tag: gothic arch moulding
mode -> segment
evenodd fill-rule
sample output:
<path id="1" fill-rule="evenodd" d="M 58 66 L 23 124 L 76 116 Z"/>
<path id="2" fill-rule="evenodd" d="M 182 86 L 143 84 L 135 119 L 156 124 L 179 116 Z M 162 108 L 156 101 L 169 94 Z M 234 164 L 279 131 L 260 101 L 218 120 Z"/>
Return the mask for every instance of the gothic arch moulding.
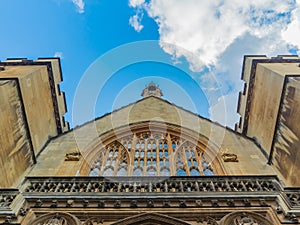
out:
<path id="1" fill-rule="evenodd" d="M 49 213 L 39 217 L 30 223 L 30 225 L 70 225 L 79 225 L 81 224 L 79 220 L 74 216 L 70 214 L 66 213 Z"/>
<path id="2" fill-rule="evenodd" d="M 156 213 L 144 213 L 139 215 L 138 215 L 127 218 L 121 220 L 111 224 L 112 225 L 190 225 L 190 224 L 181 220 L 177 219 L 173 217 L 168 216 Z"/>
<path id="3" fill-rule="evenodd" d="M 80 174 L 94 176 L 201 176 L 222 175 L 226 173 L 218 154 L 219 149 L 213 146 L 210 140 L 206 137 L 194 131 L 177 125 L 151 121 L 133 124 L 129 126 L 117 128 L 100 136 L 86 149 L 82 153 L 87 163 L 81 169 Z"/>
<path id="4" fill-rule="evenodd" d="M 273 225 L 276 223 L 271 222 L 266 218 L 259 214 L 251 212 L 233 212 L 235 213 L 231 213 L 223 218 L 225 219 L 222 219 L 221 225 Z"/>

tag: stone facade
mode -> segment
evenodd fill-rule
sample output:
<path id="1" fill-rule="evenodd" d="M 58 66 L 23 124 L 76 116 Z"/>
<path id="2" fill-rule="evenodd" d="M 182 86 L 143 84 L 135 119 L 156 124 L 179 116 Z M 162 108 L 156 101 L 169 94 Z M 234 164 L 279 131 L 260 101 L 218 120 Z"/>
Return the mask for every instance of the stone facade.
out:
<path id="1" fill-rule="evenodd" d="M 1 101 L 5 107 L 1 108 L 1 119 L 9 121 L 6 130 L 1 130 L 1 157 L 2 162 L 9 161 L 14 169 L 8 164 L 3 164 L 1 171 L 6 175 L 0 179 L 4 184 L 0 190 L 0 224 L 41 225 L 130 225 L 146 224 L 179 225 L 264 225 L 299 224 L 300 214 L 300 190 L 295 184 L 297 180 L 297 171 L 298 126 L 292 120 L 298 116 L 298 94 L 299 84 L 297 76 L 286 76 L 280 101 L 275 93 L 272 97 L 267 89 L 278 81 L 265 84 L 264 93 L 275 100 L 270 102 L 279 109 L 277 126 L 272 130 L 276 137 L 276 141 L 264 136 L 268 132 L 259 127 L 258 121 L 268 123 L 275 122 L 271 105 L 265 107 L 266 115 L 256 118 L 254 114 L 261 107 L 257 95 L 264 88 L 263 80 L 250 85 L 247 76 L 259 78 L 260 74 L 248 75 L 262 70 L 270 76 L 284 68 L 291 71 L 295 64 L 282 58 L 276 58 L 276 63 L 283 59 L 285 65 L 273 65 L 271 59 L 266 66 L 258 63 L 254 72 L 247 73 L 253 62 L 246 57 L 243 71 L 246 87 L 244 95 L 240 97 L 239 111 L 243 117 L 237 127 L 237 132 L 181 108 L 161 98 L 162 92 L 157 85 L 151 83 L 143 90 L 143 99 L 87 123 L 63 134 L 68 129 L 62 117 L 65 111 L 61 93 L 57 85 L 51 86 L 50 74 L 54 72 L 53 80 L 60 81 L 58 59 L 41 59 L 37 61 L 12 60 L 2 63 L 5 73 L 6 79 L 0 80 Z M 33 91 L 46 92 L 49 99 L 39 100 L 35 110 L 31 112 L 25 110 L 30 101 L 24 101 L 36 97 L 26 86 L 16 88 L 23 78 L 26 84 L 39 86 Z M 48 124 L 41 116 L 40 121 L 27 119 L 33 116 L 37 116 L 39 104 L 48 106 L 44 116 L 49 117 Z M 39 123 L 44 128 L 42 133 L 35 122 Z M 24 74 L 11 80 L 6 77 Z M 274 150 L 267 150 L 265 146 L 274 146 Z M 25 158 L 22 165 L 17 157 Z M 12 135 L 6 137 L 7 129 Z M 50 104 L 55 98 L 57 104 Z M 257 129 L 257 137 L 252 135 Z M 43 132 L 48 132 L 50 139 Z M 38 85 L 46 85 L 43 89 Z M 285 163 L 289 159 L 292 163 Z"/>

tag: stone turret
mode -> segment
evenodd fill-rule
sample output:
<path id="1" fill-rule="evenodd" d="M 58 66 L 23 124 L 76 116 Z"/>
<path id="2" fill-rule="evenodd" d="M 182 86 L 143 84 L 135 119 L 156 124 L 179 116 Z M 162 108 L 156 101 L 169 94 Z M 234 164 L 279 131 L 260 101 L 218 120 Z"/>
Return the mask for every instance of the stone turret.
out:
<path id="1" fill-rule="evenodd" d="M 156 84 L 152 82 L 147 85 L 149 86 L 146 86 L 142 92 L 142 94 L 141 94 L 144 98 L 146 97 L 153 96 L 161 98 L 163 95 L 162 91 L 161 90 L 157 84 L 156 86 Z"/>

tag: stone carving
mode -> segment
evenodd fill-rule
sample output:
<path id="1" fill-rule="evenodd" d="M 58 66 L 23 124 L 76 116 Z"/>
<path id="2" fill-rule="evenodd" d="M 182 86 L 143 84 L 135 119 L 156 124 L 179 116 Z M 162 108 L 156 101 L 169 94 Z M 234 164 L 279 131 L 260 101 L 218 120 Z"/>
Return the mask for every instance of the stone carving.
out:
<path id="1" fill-rule="evenodd" d="M 217 200 L 211 200 L 211 203 L 213 207 L 215 207 L 219 206 L 219 201 Z"/>
<path id="2" fill-rule="evenodd" d="M 43 203 L 39 198 L 35 203 L 36 208 L 37 207 L 41 207 Z"/>
<path id="3" fill-rule="evenodd" d="M 138 207 L 137 202 L 136 200 L 132 200 L 130 204 L 130 207 L 134 208 Z"/>
<path id="4" fill-rule="evenodd" d="M 250 201 L 248 199 L 244 199 L 243 202 L 245 206 L 250 207 L 251 205 Z"/>
<path id="5" fill-rule="evenodd" d="M 65 161 L 79 161 L 81 157 L 81 154 L 77 148 L 76 149 L 74 152 L 66 153 L 65 157 Z"/>
<path id="6" fill-rule="evenodd" d="M 199 207 L 203 206 L 203 204 L 201 200 L 196 200 L 195 202 L 197 207 Z"/>
<path id="7" fill-rule="evenodd" d="M 153 200 L 147 200 L 147 207 L 151 208 L 154 207 L 154 203 Z"/>
<path id="8" fill-rule="evenodd" d="M 0 197 L 0 207 L 9 207 L 9 206 L 12 202 L 16 196 L 17 195 L 9 194 L 1 194 Z"/>
<path id="9" fill-rule="evenodd" d="M 50 213 L 41 216 L 29 224 L 34 225 L 79 225 L 80 223 L 80 221 L 75 217 L 67 213 Z"/>
<path id="10" fill-rule="evenodd" d="M 157 178 L 151 178 L 152 181 L 142 180 L 138 182 L 134 181 L 131 182 L 129 176 L 124 180 L 115 181 L 89 177 L 91 178 L 85 180 L 81 179 L 76 180 L 76 178 L 65 178 L 62 180 L 58 178 L 49 180 L 45 178 L 38 181 L 28 179 L 29 183 L 25 192 L 40 192 L 47 193 L 51 192 L 70 193 L 83 192 L 87 193 L 100 192 L 104 193 L 119 192 L 154 192 L 166 193 L 189 192 L 254 192 L 258 191 L 263 192 L 267 192 L 279 190 L 279 185 L 275 178 L 259 178 L 255 177 L 251 178 L 233 178 L 235 179 L 224 178 L 220 179 L 212 177 L 202 177 L 190 179 L 187 177 L 183 178 L 171 177 L 162 181 Z M 168 187 L 162 192 L 162 187 Z M 293 200 L 294 204 L 297 204 L 297 201 Z"/>
<path id="11" fill-rule="evenodd" d="M 121 201 L 119 200 L 115 200 L 114 207 L 116 208 L 120 208 L 121 206 Z"/>
<path id="12" fill-rule="evenodd" d="M 58 204 L 57 200 L 52 200 L 52 202 L 50 206 L 50 207 L 55 208 L 59 205 Z"/>
<path id="13" fill-rule="evenodd" d="M 187 206 L 185 201 L 181 200 L 180 202 L 179 200 L 179 207 L 183 208 L 187 207 Z"/>
<path id="14" fill-rule="evenodd" d="M 92 219 L 89 219 L 82 223 L 82 225 L 99 225 L 104 223 L 104 219 L 90 218 Z"/>
<path id="15" fill-rule="evenodd" d="M 44 222 L 37 225 L 68 225 L 68 224 L 65 218 L 61 217 L 61 215 L 57 214 L 56 215 Z"/>
<path id="16" fill-rule="evenodd" d="M 89 205 L 89 201 L 84 199 L 82 203 L 83 205 L 83 207 L 88 207 Z"/>
<path id="17" fill-rule="evenodd" d="M 67 200 L 66 208 L 67 207 L 72 207 L 74 203 L 74 200 Z"/>
<path id="18" fill-rule="evenodd" d="M 244 213 L 240 216 L 236 217 L 234 221 L 234 225 L 266 225 L 262 222 L 257 220 L 251 216 L 245 213 Z"/>
<path id="19" fill-rule="evenodd" d="M 293 213 L 289 213 L 291 212 L 285 214 L 285 218 L 286 218 L 291 221 L 294 222 L 298 222 L 298 220 L 297 216 Z"/>
<path id="20" fill-rule="evenodd" d="M 300 206 L 300 194 L 298 193 L 288 193 L 286 194 L 292 206 Z"/>
<path id="21" fill-rule="evenodd" d="M 271 223 L 266 217 L 256 213 L 250 212 L 234 212 L 236 213 L 231 213 L 224 218 L 221 223 L 223 225 L 272 225 Z"/>
<path id="22" fill-rule="evenodd" d="M 226 162 L 239 162 L 238 159 L 238 158 L 236 154 L 228 153 L 223 153 L 222 156 L 223 161 Z"/>
<path id="23" fill-rule="evenodd" d="M 105 206 L 105 201 L 104 200 L 100 200 L 98 204 L 99 209 L 100 208 L 104 208 Z"/>
<path id="24" fill-rule="evenodd" d="M 27 208 L 22 208 L 24 207 L 20 208 L 19 215 L 24 216 L 26 215 L 29 209 Z"/>
<path id="25" fill-rule="evenodd" d="M 227 205 L 231 207 L 234 207 L 235 205 L 235 204 L 234 200 L 230 199 L 228 200 L 227 201 Z"/>
<path id="26" fill-rule="evenodd" d="M 164 200 L 163 203 L 163 207 L 167 208 L 170 207 L 170 202 L 168 200 Z"/>
<path id="27" fill-rule="evenodd" d="M 214 219 L 210 217 L 199 217 L 201 218 L 197 218 L 197 225 L 218 225 L 217 221 Z"/>

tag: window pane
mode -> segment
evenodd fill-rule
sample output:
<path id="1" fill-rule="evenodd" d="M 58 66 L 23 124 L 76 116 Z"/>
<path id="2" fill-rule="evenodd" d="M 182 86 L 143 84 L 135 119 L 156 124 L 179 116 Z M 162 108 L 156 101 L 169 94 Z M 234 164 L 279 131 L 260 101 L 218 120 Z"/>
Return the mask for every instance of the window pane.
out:
<path id="1" fill-rule="evenodd" d="M 198 170 L 194 169 L 193 168 L 190 172 L 190 175 L 193 176 L 199 176 L 200 174 Z"/>
<path id="2" fill-rule="evenodd" d="M 117 176 L 126 176 L 127 174 L 127 170 L 124 168 L 120 168 L 117 173 Z"/>
<path id="3" fill-rule="evenodd" d="M 186 176 L 186 171 L 182 169 L 178 169 L 180 170 L 177 170 L 176 175 L 177 176 Z"/>
<path id="4" fill-rule="evenodd" d="M 106 176 L 112 176 L 113 174 L 113 170 L 110 168 L 109 168 L 105 170 L 103 175 Z"/>
<path id="5" fill-rule="evenodd" d="M 161 176 L 170 176 L 170 171 L 169 170 L 165 168 L 166 169 L 162 169 L 160 173 Z"/>
<path id="6" fill-rule="evenodd" d="M 213 176 L 214 175 L 213 171 L 207 168 L 207 169 L 204 170 L 204 175 L 207 176 Z"/>
<path id="7" fill-rule="evenodd" d="M 101 171 L 97 168 L 95 168 L 91 170 L 89 174 L 89 176 L 98 176 L 100 172 Z"/>
<path id="8" fill-rule="evenodd" d="M 148 176 L 155 176 L 156 174 L 156 170 L 152 168 L 148 170 L 147 173 Z"/>
<path id="9" fill-rule="evenodd" d="M 140 168 L 138 168 L 134 170 L 133 175 L 134 176 L 142 176 L 142 169 Z"/>

